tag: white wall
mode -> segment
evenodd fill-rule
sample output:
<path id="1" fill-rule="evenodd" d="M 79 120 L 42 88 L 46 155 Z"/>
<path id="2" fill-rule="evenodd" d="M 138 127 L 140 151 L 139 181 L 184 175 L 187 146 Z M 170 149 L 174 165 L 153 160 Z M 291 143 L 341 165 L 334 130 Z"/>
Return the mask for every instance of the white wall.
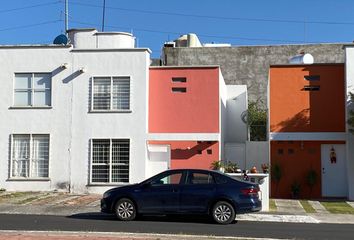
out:
<path id="1" fill-rule="evenodd" d="M 350 200 L 354 200 L 354 144 L 354 135 L 349 132 L 349 127 L 347 124 L 346 129 L 347 135 L 346 148 L 347 164 L 348 186 L 348 197 Z M 347 97 L 346 119 L 348 119 L 349 114 L 350 110 L 354 110 L 354 103 L 349 104 L 349 92 L 354 93 L 354 46 L 346 46 L 345 51 L 346 49 L 346 68 L 345 66 L 346 72 L 346 91 L 348 98 Z"/>
<path id="2" fill-rule="evenodd" d="M 146 168 L 146 178 L 152 177 L 153 176 L 163 171 L 170 169 L 171 156 L 171 152 L 170 145 L 153 144 L 149 144 L 148 147 L 148 162 Z"/>
<path id="3" fill-rule="evenodd" d="M 261 164 L 265 163 L 269 165 L 270 161 L 269 156 L 270 156 L 269 149 L 269 141 L 247 141 L 246 144 L 246 169 L 249 169 L 256 165 L 258 172 L 262 172 Z"/>
<path id="4" fill-rule="evenodd" d="M 227 91 L 226 114 L 226 131 L 225 142 L 230 143 L 234 142 L 243 143 L 247 140 L 247 124 L 243 122 L 241 117 L 242 113 L 246 112 L 248 108 L 247 95 L 247 85 L 227 85 Z"/>
<path id="5" fill-rule="evenodd" d="M 219 147 L 219 159 L 223 159 L 226 157 L 224 156 L 225 150 L 225 139 L 227 127 L 226 125 L 227 123 L 227 114 L 226 110 L 227 98 L 228 91 L 227 93 L 227 87 L 224 81 L 224 79 L 220 69 L 219 70 L 219 88 L 220 102 L 219 121 L 220 134 Z"/>
<path id="6" fill-rule="evenodd" d="M 36 48 L 10 48 L 0 47 L 0 63 L 2 71 L 0 71 L 1 86 L 0 91 L 0 180 L 0 187 L 9 190 L 51 190 L 64 188 L 68 186 L 69 170 L 70 126 L 71 106 L 70 102 L 71 88 L 69 84 L 63 84 L 62 79 L 69 75 L 69 71 L 60 69 L 60 65 L 66 62 L 70 62 L 69 48 L 65 47 L 55 48 L 48 48 L 44 47 Z M 43 181 L 17 181 L 9 180 L 10 148 L 10 134 L 50 134 L 49 180 Z M 52 72 L 52 108 L 48 109 L 10 109 L 13 105 L 14 81 L 14 74 L 22 72 L 25 73 L 41 72 L 48 73 Z"/>
<path id="7" fill-rule="evenodd" d="M 147 155 L 146 146 L 147 134 L 146 101 L 149 59 L 149 53 L 146 51 L 98 51 L 74 50 L 73 55 L 73 72 L 83 66 L 87 71 L 71 80 L 73 87 L 73 125 L 72 132 L 73 136 L 72 141 L 72 171 L 71 178 L 73 191 L 80 192 L 87 190 L 91 192 L 102 192 L 101 185 L 89 185 L 89 149 L 90 139 L 97 138 L 125 138 L 130 139 L 130 170 L 129 183 L 135 183 L 144 180 Z M 131 112 L 127 113 L 100 113 L 90 112 L 90 86 L 91 78 L 95 76 L 130 76 L 131 82 Z"/>
<path id="8" fill-rule="evenodd" d="M 244 143 L 226 143 L 225 146 L 225 161 L 228 162 L 236 163 L 239 168 L 242 169 L 246 169 L 246 144 Z"/>
<path id="9" fill-rule="evenodd" d="M 260 173 L 262 170 L 261 165 L 264 163 L 269 165 L 270 162 L 269 157 L 269 141 L 247 141 L 244 143 L 225 143 L 225 160 L 235 163 L 243 170 L 245 169 L 250 170 L 254 165 Z"/>

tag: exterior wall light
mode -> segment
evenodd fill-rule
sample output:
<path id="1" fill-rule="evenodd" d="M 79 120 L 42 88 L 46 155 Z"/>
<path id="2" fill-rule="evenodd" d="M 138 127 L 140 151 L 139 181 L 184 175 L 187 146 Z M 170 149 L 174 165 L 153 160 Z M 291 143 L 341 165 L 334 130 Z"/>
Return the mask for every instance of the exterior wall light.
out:
<path id="1" fill-rule="evenodd" d="M 60 67 L 63 69 L 67 69 L 69 66 L 69 64 L 67 63 L 63 63 L 63 65 L 62 63 Z"/>

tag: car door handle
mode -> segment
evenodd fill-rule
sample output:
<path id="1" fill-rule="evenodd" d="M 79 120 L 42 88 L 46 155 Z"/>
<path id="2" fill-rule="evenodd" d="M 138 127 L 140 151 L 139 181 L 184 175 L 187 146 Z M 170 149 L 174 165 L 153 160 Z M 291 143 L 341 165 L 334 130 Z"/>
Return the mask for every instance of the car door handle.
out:
<path id="1" fill-rule="evenodd" d="M 322 168 L 322 173 L 325 174 L 325 168 Z"/>

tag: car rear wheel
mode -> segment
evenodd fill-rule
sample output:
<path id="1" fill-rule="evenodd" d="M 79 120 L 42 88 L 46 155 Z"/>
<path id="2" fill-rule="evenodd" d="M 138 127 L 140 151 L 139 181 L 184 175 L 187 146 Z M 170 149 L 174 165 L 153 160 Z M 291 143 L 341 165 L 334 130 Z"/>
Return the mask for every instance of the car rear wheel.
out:
<path id="1" fill-rule="evenodd" d="M 127 198 L 123 198 L 119 200 L 115 206 L 115 213 L 118 219 L 124 221 L 130 221 L 135 219 L 137 212 L 135 204 L 129 199 Z"/>
<path id="2" fill-rule="evenodd" d="M 215 221 L 220 224 L 228 224 L 235 220 L 235 212 L 234 208 L 230 203 L 223 201 L 218 201 L 214 206 L 212 212 L 212 216 L 214 220 Z"/>

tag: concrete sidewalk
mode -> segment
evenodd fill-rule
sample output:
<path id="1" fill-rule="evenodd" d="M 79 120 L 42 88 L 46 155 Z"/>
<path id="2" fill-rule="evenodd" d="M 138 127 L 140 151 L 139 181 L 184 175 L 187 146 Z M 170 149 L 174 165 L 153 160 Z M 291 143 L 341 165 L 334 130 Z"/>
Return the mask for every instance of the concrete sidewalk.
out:
<path id="1" fill-rule="evenodd" d="M 210 240 L 208 239 L 217 240 L 260 240 L 260 238 L 240 237 L 233 237 L 211 236 L 194 235 L 172 234 L 156 234 L 134 233 L 127 233 L 119 232 L 113 233 L 91 232 L 87 233 L 83 232 L 62 232 L 32 231 L 0 231 L 0 240 Z M 276 240 L 278 239 L 263 238 L 261 239 L 268 240 Z"/>
<path id="2" fill-rule="evenodd" d="M 100 214 L 100 201 L 101 195 L 88 194 L 82 195 L 54 192 L 0 192 L 0 213 L 5 214 L 28 214 L 51 215 L 59 215 L 66 216 L 78 214 L 88 214 L 95 215 Z M 237 220 L 248 221 L 292 222 L 303 223 L 339 223 L 354 224 L 354 214 L 331 214 L 317 201 L 308 201 L 315 211 L 314 213 L 307 213 L 298 200 L 294 200 L 274 199 L 274 203 L 277 208 L 269 212 L 262 212 L 250 214 L 237 215 Z M 347 203 L 352 206 L 350 202 Z"/>

